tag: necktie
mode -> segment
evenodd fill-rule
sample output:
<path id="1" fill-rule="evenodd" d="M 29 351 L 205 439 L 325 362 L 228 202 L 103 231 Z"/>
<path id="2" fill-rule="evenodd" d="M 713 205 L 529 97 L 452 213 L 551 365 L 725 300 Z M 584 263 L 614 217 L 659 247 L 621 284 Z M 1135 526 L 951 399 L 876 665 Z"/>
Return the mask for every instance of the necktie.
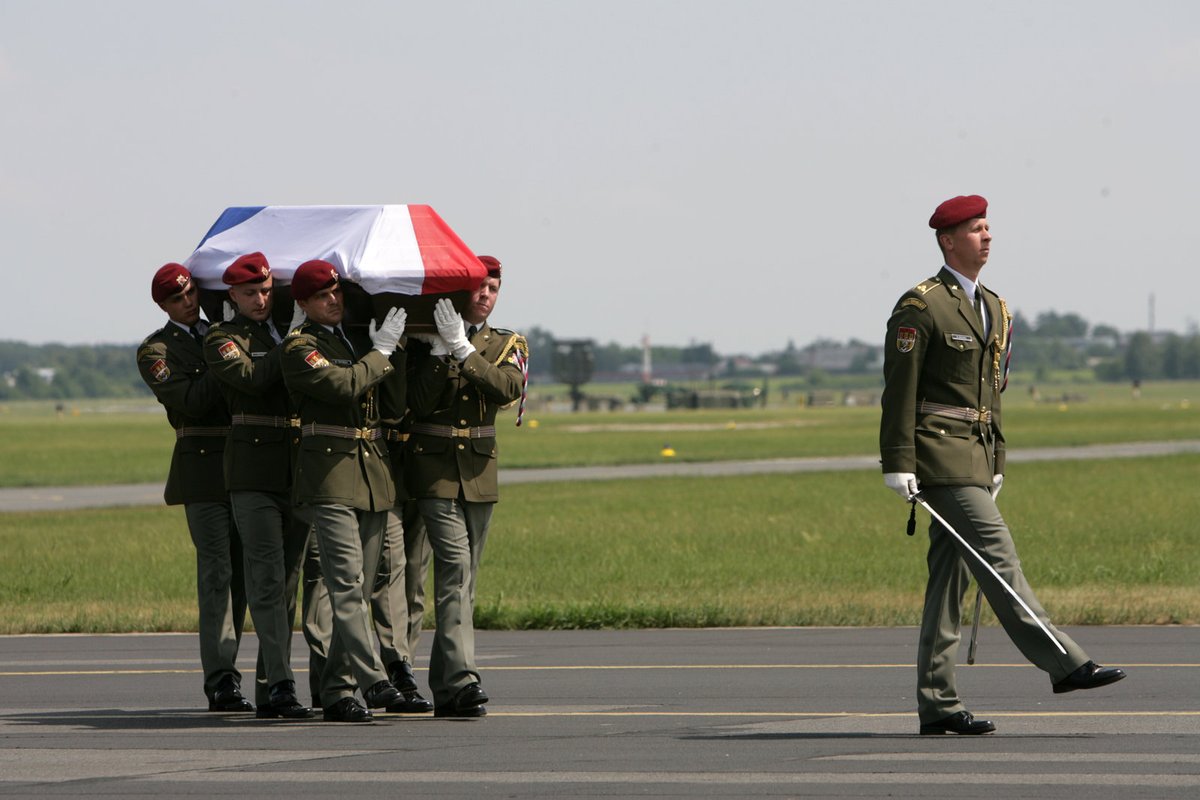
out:
<path id="1" fill-rule="evenodd" d="M 203 337 L 199 330 L 196 326 L 190 326 L 189 330 L 193 338 L 199 346 L 203 347 Z"/>
<path id="2" fill-rule="evenodd" d="M 340 326 L 335 326 L 333 329 L 334 333 L 350 353 L 352 357 L 355 356 L 355 352 L 347 338 L 344 334 Z"/>
<path id="3" fill-rule="evenodd" d="M 476 333 L 477 333 L 478 329 L 475 325 L 471 325 L 467 331 L 467 335 L 468 341 L 473 338 Z"/>

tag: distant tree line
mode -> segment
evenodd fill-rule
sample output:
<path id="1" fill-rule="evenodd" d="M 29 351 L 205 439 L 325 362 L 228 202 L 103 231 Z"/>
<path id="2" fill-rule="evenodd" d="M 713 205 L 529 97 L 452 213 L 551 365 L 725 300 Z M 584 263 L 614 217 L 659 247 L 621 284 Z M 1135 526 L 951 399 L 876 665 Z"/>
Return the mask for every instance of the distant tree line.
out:
<path id="1" fill-rule="evenodd" d="M 1075 313 L 1044 312 L 1032 320 L 1019 313 L 1015 314 L 1013 369 L 1033 373 L 1038 380 L 1053 371 L 1090 369 L 1098 380 L 1111 382 L 1186 379 L 1200 379 L 1200 333 L 1194 329 L 1185 334 L 1142 331 L 1124 334 L 1109 325 L 1092 325 Z M 134 345 L 35 345 L 14 341 L 0 341 L 0 400 L 152 396 L 137 372 Z M 753 356 L 718 355 L 711 343 L 691 343 L 685 346 L 652 345 L 651 356 L 655 372 L 688 365 L 716 377 L 731 378 L 763 374 L 819 378 L 831 373 L 862 375 L 879 373 L 883 343 L 819 341 L 798 348 L 791 340 L 780 350 Z M 625 376 L 627 380 L 638 380 L 643 357 L 642 347 L 612 343 L 592 345 L 594 380 Z M 552 367 L 555 336 L 536 325 L 526 332 L 532 350 L 531 375 L 538 381 L 555 381 Z M 832 362 L 822 362 L 817 356 L 832 353 L 839 357 Z"/>

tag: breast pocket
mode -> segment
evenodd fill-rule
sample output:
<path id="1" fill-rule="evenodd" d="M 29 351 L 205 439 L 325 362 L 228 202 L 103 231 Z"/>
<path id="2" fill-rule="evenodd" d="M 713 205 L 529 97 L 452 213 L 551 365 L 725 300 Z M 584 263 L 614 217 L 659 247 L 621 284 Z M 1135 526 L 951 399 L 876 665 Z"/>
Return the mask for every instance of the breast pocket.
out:
<path id="1" fill-rule="evenodd" d="M 946 332 L 944 336 L 944 345 L 939 361 L 942 365 L 943 376 L 948 382 L 960 384 L 973 384 L 980 379 L 980 369 L 979 362 L 981 346 L 975 334 Z"/>

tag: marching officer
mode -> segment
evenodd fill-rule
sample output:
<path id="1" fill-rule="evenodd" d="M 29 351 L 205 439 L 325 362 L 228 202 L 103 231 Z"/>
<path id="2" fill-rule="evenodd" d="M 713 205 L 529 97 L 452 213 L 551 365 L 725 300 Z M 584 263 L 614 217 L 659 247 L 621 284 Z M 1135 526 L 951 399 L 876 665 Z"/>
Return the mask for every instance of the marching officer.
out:
<path id="1" fill-rule="evenodd" d="M 405 355 L 400 343 L 407 313 L 401 308 L 391 309 L 377 331 L 372 320 L 369 341 L 350 342 L 341 326 L 344 310 L 343 295 L 336 269 L 328 262 L 313 259 L 298 267 L 290 291 L 308 319 L 287 336 L 281 361 L 284 379 L 299 411 L 301 440 L 292 499 L 302 507 L 318 541 L 321 569 L 332 607 L 333 632 L 322 677 L 321 696 L 325 721 L 372 722 L 371 708 L 388 708 L 404 699 L 387 678 L 375 649 L 368 603 L 380 561 L 380 551 L 389 509 L 394 505 L 395 491 L 380 419 L 384 402 L 404 403 Z M 384 381 L 390 385 L 386 402 L 379 390 Z M 361 689 L 366 708 L 355 699 L 355 689 Z"/>
<path id="2" fill-rule="evenodd" d="M 940 204 L 929 221 L 946 264 L 938 274 L 916 285 L 899 299 L 887 324 L 880 443 L 885 484 L 910 503 L 918 493 L 995 571 L 989 570 L 936 520 L 930 525 L 929 572 L 918 650 L 918 708 L 921 734 L 985 734 L 996 730 L 991 721 L 975 719 L 960 700 L 954 679 L 963 597 L 972 573 L 1004 629 L 1028 660 L 1050 675 L 1054 693 L 1104 686 L 1126 677 L 1122 670 L 1097 666 L 1075 642 L 1053 626 L 1024 577 L 1012 537 L 994 501 L 1003 482 L 1006 455 L 1000 410 L 1004 351 L 1008 345 L 1011 316 L 1004 300 L 977 280 L 988 258 L 992 240 L 987 219 L 987 201 L 979 196 L 959 196 Z M 1008 593 L 1001 580 L 1021 598 L 1021 603 Z"/>
<path id="3" fill-rule="evenodd" d="M 290 497 L 292 464 L 292 414 L 280 367 L 281 337 L 271 321 L 273 278 L 266 257 L 257 252 L 238 257 L 222 274 L 230 299 L 237 311 L 231 320 L 214 325 L 205 339 L 205 357 L 210 369 L 222 384 L 231 412 L 231 429 L 225 455 L 225 478 L 233 514 L 243 541 L 248 605 L 259 641 L 258 678 L 256 682 L 257 717 L 263 718 L 311 719 L 313 712 L 298 702 L 290 659 L 296 592 L 301 561 L 308 535 L 308 527 L 293 516 Z"/>
<path id="4" fill-rule="evenodd" d="M 499 499 L 495 420 L 498 411 L 523 397 L 529 345 L 520 334 L 488 325 L 501 286 L 501 263 L 491 256 L 481 256 L 489 271 L 460 316 L 448 299 L 438 300 L 434 314 L 438 335 L 432 339 L 431 355 L 414 369 L 409 389 L 409 404 L 413 415 L 406 464 L 408 484 L 424 520 L 434 559 L 434 596 L 436 624 L 429 669 L 429 681 L 437 717 L 484 717 L 489 696 L 483 690 L 475 662 L 473 616 L 476 581 L 494 506 Z"/>
<path id="5" fill-rule="evenodd" d="M 231 516 L 221 465 L 231 421 L 218 383 L 203 360 L 202 341 L 209 324 L 201 320 L 197 289 L 188 270 L 178 263 L 167 263 L 156 272 L 151 283 L 152 298 L 168 316 L 168 324 L 143 340 L 136 354 L 140 375 L 164 407 L 176 438 L 163 498 L 168 505 L 183 504 L 191 537 L 196 551 L 200 654 L 209 711 L 230 712 L 254 711 L 254 707 L 240 692 L 241 675 L 235 665 L 246 611 L 241 544 Z"/>

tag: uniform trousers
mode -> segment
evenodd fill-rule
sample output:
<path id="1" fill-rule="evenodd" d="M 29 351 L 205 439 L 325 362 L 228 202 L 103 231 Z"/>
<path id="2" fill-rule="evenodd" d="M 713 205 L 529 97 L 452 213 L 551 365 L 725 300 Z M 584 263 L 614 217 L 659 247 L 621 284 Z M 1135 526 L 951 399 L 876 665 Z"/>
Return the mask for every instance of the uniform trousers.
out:
<path id="1" fill-rule="evenodd" d="M 327 590 L 322 576 L 317 538 L 311 527 L 302 563 L 302 629 L 309 651 L 309 687 L 314 707 L 321 707 L 320 697 L 322 677 L 328 657 L 328 651 L 333 632 L 332 611 Z"/>
<path id="2" fill-rule="evenodd" d="M 242 546 L 228 504 L 221 502 L 199 502 L 186 504 L 184 508 L 190 534 L 196 553 L 199 643 L 205 695 L 211 700 L 218 685 L 226 676 L 231 676 L 240 687 L 241 675 L 235 666 L 246 613 L 246 598 Z"/>
<path id="3" fill-rule="evenodd" d="M 386 667 L 398 662 L 414 663 L 424 615 L 424 585 L 432 553 L 416 501 L 410 500 L 389 512 L 379 568 L 371 600 L 373 621 L 380 648 L 381 660 Z"/>
<path id="4" fill-rule="evenodd" d="M 300 566 L 308 534 L 307 526 L 293 516 L 287 493 L 235 491 L 230 493 L 230 503 L 243 546 L 247 602 L 259 642 L 255 692 L 256 705 L 269 703 L 269 688 L 284 680 L 295 681 L 290 664 L 292 634 Z"/>
<path id="5" fill-rule="evenodd" d="M 425 524 L 434 559 L 434 596 L 436 624 L 429 667 L 429 683 L 435 706 L 448 706 L 456 693 L 471 683 L 480 681 L 475 661 L 473 614 L 477 575 L 495 503 L 471 502 L 459 499 L 423 498 L 418 501 L 420 512 Z"/>
<path id="6" fill-rule="evenodd" d="M 354 694 L 356 687 L 365 690 L 387 678 L 375 649 L 369 607 L 369 588 L 374 586 L 387 519 L 387 511 L 367 511 L 341 505 L 314 505 L 306 508 L 318 541 L 321 568 L 332 610 L 333 631 L 321 683 L 321 699 L 326 707 Z"/>
<path id="7" fill-rule="evenodd" d="M 1012 587 L 1066 651 L 1064 655 L 1035 621 L 980 562 L 973 556 L 936 520 L 929 526 L 930 545 L 927 558 L 929 574 L 917 656 L 918 680 L 918 710 L 921 723 L 931 723 L 965 709 L 956 689 L 955 666 L 960 637 L 961 617 L 964 596 L 972 574 L 1008 636 L 1030 662 L 1050 675 L 1051 681 L 1057 683 L 1089 659 L 1076 643 L 1053 626 L 1023 574 L 1012 537 L 988 488 L 969 486 L 922 486 L 922 496 L 995 570 Z"/>

